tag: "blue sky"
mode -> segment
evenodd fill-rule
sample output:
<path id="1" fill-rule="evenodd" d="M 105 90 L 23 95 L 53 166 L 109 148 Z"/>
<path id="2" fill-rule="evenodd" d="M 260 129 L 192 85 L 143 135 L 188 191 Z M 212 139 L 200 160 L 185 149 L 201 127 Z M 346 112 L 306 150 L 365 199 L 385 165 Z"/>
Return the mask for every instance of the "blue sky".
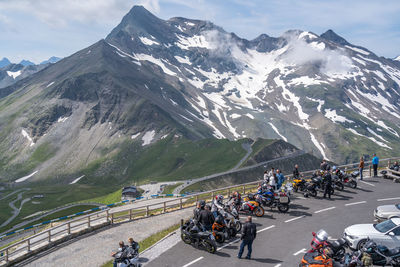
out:
<path id="1" fill-rule="evenodd" d="M 94 43 L 107 35 L 120 21 L 133 5 L 140 4 L 144 6 L 156 15 L 164 19 L 177 16 L 207 20 L 211 21 L 230 32 L 234 32 L 242 38 L 252 39 L 263 33 L 273 36 L 279 36 L 288 29 L 298 29 L 310 31 L 319 34 L 331 29 L 352 43 L 366 47 L 380 56 L 393 57 L 400 55 L 400 0 L 377 1 L 373 0 L 234 0 L 227 1 L 223 0 L 83 0 L 0 0 L 0 58 L 7 57 L 14 62 L 18 62 L 22 59 L 27 59 L 37 63 L 54 55 L 61 57 L 67 56 Z"/>

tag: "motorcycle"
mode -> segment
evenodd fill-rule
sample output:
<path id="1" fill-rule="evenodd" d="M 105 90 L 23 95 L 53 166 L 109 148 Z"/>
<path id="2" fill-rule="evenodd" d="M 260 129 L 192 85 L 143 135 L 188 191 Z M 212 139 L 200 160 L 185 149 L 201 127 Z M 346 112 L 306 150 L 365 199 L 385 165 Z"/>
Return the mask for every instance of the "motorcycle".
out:
<path id="1" fill-rule="evenodd" d="M 214 236 L 211 232 L 207 231 L 200 231 L 200 229 L 197 222 L 196 221 L 191 219 L 191 220 L 186 221 L 181 227 L 181 238 L 184 243 L 189 244 L 193 244 L 198 248 L 202 247 L 206 249 L 206 251 L 213 254 L 215 253 L 217 248 L 216 241 Z"/>
<path id="2" fill-rule="evenodd" d="M 311 181 L 309 182 L 307 182 L 305 187 L 304 194 L 303 192 L 304 197 L 310 197 L 308 196 L 316 197 L 317 195 L 317 185 Z"/>
<path id="3" fill-rule="evenodd" d="M 359 172 L 355 173 L 353 172 L 350 178 L 344 171 L 337 169 L 335 173 L 338 178 L 344 183 L 342 184 L 349 186 L 349 187 L 354 189 L 357 187 L 357 183 L 354 177 L 353 178 L 353 173 L 354 174 L 356 178 L 359 174 Z"/>
<path id="4" fill-rule="evenodd" d="M 330 258 L 325 257 L 318 252 L 307 252 L 303 257 L 300 264 L 299 263 L 299 267 L 320 267 L 324 266 L 329 267 L 333 267 L 333 260 Z"/>
<path id="5" fill-rule="evenodd" d="M 367 242 L 362 249 L 362 252 L 368 254 L 371 258 L 374 265 L 384 266 L 386 265 L 390 265 L 399 267 L 400 265 L 400 247 L 395 248 L 393 249 L 389 249 L 385 246 L 381 245 L 378 245 L 372 240 L 367 241 Z"/>
<path id="6" fill-rule="evenodd" d="M 336 189 L 340 191 L 343 191 L 344 189 L 344 185 L 341 180 L 340 180 L 338 176 L 334 175 L 333 174 L 332 180 L 332 184 L 335 190 Z M 332 193 L 333 195 L 333 192 Z"/>
<path id="7" fill-rule="evenodd" d="M 286 192 L 282 191 L 277 193 L 270 189 L 265 191 L 260 191 L 257 193 L 255 198 L 260 201 L 261 204 L 265 207 L 273 208 L 277 207 L 280 212 L 285 213 L 289 210 L 289 207 L 290 199 L 286 193 Z"/>
<path id="8" fill-rule="evenodd" d="M 322 253 L 323 249 L 327 247 L 331 248 L 333 255 L 332 253 L 332 258 L 335 260 L 340 261 L 344 258 L 347 245 L 347 242 L 342 238 L 332 242 L 328 240 L 328 236 L 327 232 L 321 229 L 317 233 L 313 232 L 313 234 L 312 232 L 313 238 L 311 242 L 311 249 L 307 252 L 317 252 Z"/>
<path id="9" fill-rule="evenodd" d="M 236 232 L 240 232 L 242 228 L 242 224 L 240 221 L 239 215 L 237 210 L 236 208 L 232 209 L 230 205 L 226 205 L 225 209 L 224 210 L 223 215 L 227 224 L 234 227 L 236 230 Z"/>
<path id="10" fill-rule="evenodd" d="M 236 237 L 237 233 L 236 228 L 232 225 L 233 226 L 228 226 L 225 221 L 225 220 L 222 216 L 218 216 L 212 226 L 212 233 L 215 238 L 216 242 L 220 243 L 224 243 L 226 241 L 224 240 L 229 240 L 235 237 Z"/>
<path id="11" fill-rule="evenodd" d="M 246 213 L 244 214 L 249 214 L 253 215 L 253 214 L 258 217 L 262 217 L 263 216 L 265 212 L 264 208 L 260 205 L 258 201 L 252 200 L 248 197 L 244 197 L 246 198 L 243 198 L 243 201 L 240 206 L 240 211 Z"/>
<path id="12" fill-rule="evenodd" d="M 302 192 L 306 190 L 307 181 L 303 178 L 300 178 L 300 177 L 296 179 L 293 179 L 292 185 L 295 192 L 302 191 Z"/>
<path id="13" fill-rule="evenodd" d="M 139 261 L 139 259 L 138 254 L 127 256 L 125 255 L 124 251 L 119 251 L 121 252 L 116 253 L 114 257 L 117 264 L 117 267 L 141 267 L 142 265 Z"/>

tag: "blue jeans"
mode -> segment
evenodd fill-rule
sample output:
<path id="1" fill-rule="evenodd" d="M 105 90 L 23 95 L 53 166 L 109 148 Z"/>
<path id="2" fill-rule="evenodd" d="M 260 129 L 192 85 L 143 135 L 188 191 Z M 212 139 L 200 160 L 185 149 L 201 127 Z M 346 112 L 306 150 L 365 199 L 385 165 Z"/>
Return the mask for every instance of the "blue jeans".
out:
<path id="1" fill-rule="evenodd" d="M 360 178 L 360 180 L 363 180 L 363 168 L 359 168 Z"/>
<path id="2" fill-rule="evenodd" d="M 239 258 L 243 256 L 242 255 L 244 251 L 244 247 L 247 245 L 248 250 L 247 257 L 250 258 L 251 256 L 252 250 L 252 246 L 253 240 L 242 240 L 242 243 L 241 243 L 238 255 Z"/>

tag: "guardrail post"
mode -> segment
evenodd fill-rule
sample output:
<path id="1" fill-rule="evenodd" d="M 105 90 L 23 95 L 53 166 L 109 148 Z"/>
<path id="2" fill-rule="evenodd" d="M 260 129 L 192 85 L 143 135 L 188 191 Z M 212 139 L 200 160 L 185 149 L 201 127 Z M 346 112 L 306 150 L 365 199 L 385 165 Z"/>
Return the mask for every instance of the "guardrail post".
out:
<path id="1" fill-rule="evenodd" d="M 243 185 L 243 196 L 245 193 L 245 185 Z"/>
<path id="2" fill-rule="evenodd" d="M 390 158 L 388 161 L 388 168 L 390 168 L 391 162 Z"/>
<path id="3" fill-rule="evenodd" d="M 199 195 L 196 195 L 196 203 L 198 203 L 199 199 Z"/>
<path id="4" fill-rule="evenodd" d="M 51 240 L 51 230 L 49 230 L 48 233 L 48 241 L 50 244 Z"/>
<path id="5" fill-rule="evenodd" d="M 180 198 L 180 209 L 182 209 L 182 198 Z"/>
<path id="6" fill-rule="evenodd" d="M 71 227 L 70 222 L 67 223 L 67 227 L 68 235 L 72 234 L 71 233 Z"/>
<path id="7" fill-rule="evenodd" d="M 146 206 L 146 217 L 149 217 L 149 206 Z"/>
<path id="8" fill-rule="evenodd" d="M 30 249 L 30 238 L 28 238 L 27 241 L 27 248 L 28 252 L 32 251 Z"/>
<path id="9" fill-rule="evenodd" d="M 129 219 L 131 222 L 132 218 L 132 209 L 130 209 L 129 212 Z"/>
<path id="10" fill-rule="evenodd" d="M 369 167 L 369 175 L 371 178 L 372 174 L 371 169 L 371 164 Z"/>
<path id="11" fill-rule="evenodd" d="M 106 219 L 108 223 L 109 220 L 109 210 L 106 210 Z"/>
<path id="12" fill-rule="evenodd" d="M 214 200 L 214 191 L 212 191 L 211 196 L 212 196 L 212 200 Z"/>
<path id="13" fill-rule="evenodd" d="M 229 199 L 230 193 L 230 188 L 228 188 L 228 194 L 227 195 Z"/>
<path id="14" fill-rule="evenodd" d="M 115 223 L 114 222 L 114 213 L 111 213 L 111 224 Z"/>
<path id="15" fill-rule="evenodd" d="M 166 213 L 166 202 L 164 202 L 163 205 L 163 213 Z"/>
<path id="16" fill-rule="evenodd" d="M 91 224 L 90 216 L 86 217 L 88 218 L 88 228 L 90 228 L 90 222 Z"/>
<path id="17" fill-rule="evenodd" d="M 8 255 L 9 255 L 8 248 L 5 250 L 5 260 L 7 264 L 9 262 Z"/>

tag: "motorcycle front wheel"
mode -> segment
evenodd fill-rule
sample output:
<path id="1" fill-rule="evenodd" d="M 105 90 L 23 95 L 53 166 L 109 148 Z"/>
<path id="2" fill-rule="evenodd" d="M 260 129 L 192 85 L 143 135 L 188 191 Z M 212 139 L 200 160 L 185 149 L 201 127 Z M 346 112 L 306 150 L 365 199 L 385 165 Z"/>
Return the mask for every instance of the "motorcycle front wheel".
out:
<path id="1" fill-rule="evenodd" d="M 309 192 L 310 196 L 315 197 L 317 196 L 317 191 L 314 189 Z"/>
<path id="2" fill-rule="evenodd" d="M 344 189 L 344 185 L 341 183 L 337 183 L 336 186 L 339 191 L 343 191 Z"/>
<path id="3" fill-rule="evenodd" d="M 235 227 L 237 232 L 240 232 L 242 228 L 242 223 L 240 221 L 236 221 L 235 223 Z"/>
<path id="4" fill-rule="evenodd" d="M 225 235 L 222 233 L 216 233 L 215 236 L 215 240 L 216 242 L 221 244 L 225 242 Z"/>
<path id="5" fill-rule="evenodd" d="M 263 216 L 265 212 L 263 208 L 261 206 L 257 206 L 259 207 L 256 207 L 253 213 L 256 215 L 254 216 L 261 217 Z"/>
<path id="6" fill-rule="evenodd" d="M 191 240 L 189 236 L 187 234 L 183 233 L 182 232 L 181 237 L 182 241 L 187 244 L 191 244 Z"/>

